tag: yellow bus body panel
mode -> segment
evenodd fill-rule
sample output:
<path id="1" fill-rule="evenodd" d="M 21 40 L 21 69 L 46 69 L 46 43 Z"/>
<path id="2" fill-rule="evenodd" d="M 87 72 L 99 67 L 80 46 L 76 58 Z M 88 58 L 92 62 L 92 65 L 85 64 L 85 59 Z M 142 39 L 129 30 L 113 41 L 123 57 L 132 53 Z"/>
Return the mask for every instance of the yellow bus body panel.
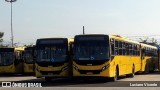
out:
<path id="1" fill-rule="evenodd" d="M 115 75 L 115 71 L 117 64 L 119 68 L 119 75 L 129 74 L 132 73 L 132 67 L 134 64 L 135 68 L 135 72 L 139 71 L 141 68 L 140 57 L 136 56 L 138 57 L 119 56 L 115 56 L 113 60 L 111 61 L 109 61 L 101 65 L 93 66 L 85 66 L 79 65 L 74 62 L 72 63 L 77 67 L 78 67 L 79 70 L 102 70 L 102 69 L 105 65 L 109 65 L 109 67 L 105 70 L 100 72 L 100 74 L 81 74 L 73 68 L 73 75 L 76 76 L 97 76 L 110 77 L 114 77 Z"/>
<path id="2" fill-rule="evenodd" d="M 33 66 L 33 64 L 30 64 L 24 63 L 24 73 L 34 73 Z"/>
<path id="3" fill-rule="evenodd" d="M 71 61 L 63 64 L 65 65 L 54 67 L 55 66 L 49 67 L 42 67 L 37 64 L 35 64 L 35 75 L 37 78 L 44 77 L 54 77 L 52 78 L 56 77 L 54 78 L 59 77 L 71 77 L 70 73 L 72 68 L 68 68 L 70 67 L 69 63 L 72 61 L 68 60 Z M 67 67 L 67 69 L 59 73 L 61 74 L 57 75 L 59 74 L 48 75 L 44 75 L 38 71 L 37 72 L 37 68 L 41 71 L 47 72 L 48 71 L 59 71 L 63 69 L 65 67 Z M 68 42 L 68 48 L 70 52 L 70 43 L 75 41 L 74 40 L 73 38 L 67 38 Z M 57 39 L 55 38 L 49 38 L 52 39 Z M 62 39 L 64 39 L 63 37 Z"/>
<path id="4" fill-rule="evenodd" d="M 12 65 L 4 66 L 0 66 L 0 74 L 9 73 L 15 73 L 15 67 L 12 63 Z"/>
<path id="5" fill-rule="evenodd" d="M 81 73 L 74 69 L 73 67 L 73 75 L 76 76 L 96 76 L 109 77 L 113 77 L 115 76 L 116 66 L 118 66 L 119 70 L 119 75 L 131 74 L 132 72 L 132 68 L 134 64 L 135 72 L 139 72 L 137 71 L 141 70 L 141 60 L 140 55 L 138 56 L 133 56 L 129 55 L 131 56 L 119 55 L 114 55 L 114 56 L 113 60 L 109 60 L 108 63 L 106 59 L 106 63 L 105 63 L 101 65 L 91 66 L 80 65 L 76 64 L 73 60 L 73 63 L 78 69 L 83 70 L 101 70 L 105 65 L 109 64 L 109 67 L 105 70 L 100 72 L 100 74 L 79 74 Z M 121 41 L 130 43 L 138 45 L 140 45 L 140 43 L 135 41 L 130 40 L 130 39 L 115 35 L 109 35 L 109 39 L 113 39 Z"/>
<path id="6" fill-rule="evenodd" d="M 68 71 L 69 68 L 61 72 L 60 74 L 46 75 L 44 75 L 38 71 L 39 70 L 42 71 L 47 71 L 45 72 L 50 71 L 58 71 L 62 70 L 63 67 L 68 66 L 68 63 L 65 63 L 64 65 L 56 67 L 42 67 L 37 64 L 35 65 L 36 69 L 35 67 L 35 73 L 36 77 L 68 77 L 69 76 L 69 72 L 68 74 L 69 70 Z M 37 70 L 37 69 L 38 69 L 38 70 Z"/>

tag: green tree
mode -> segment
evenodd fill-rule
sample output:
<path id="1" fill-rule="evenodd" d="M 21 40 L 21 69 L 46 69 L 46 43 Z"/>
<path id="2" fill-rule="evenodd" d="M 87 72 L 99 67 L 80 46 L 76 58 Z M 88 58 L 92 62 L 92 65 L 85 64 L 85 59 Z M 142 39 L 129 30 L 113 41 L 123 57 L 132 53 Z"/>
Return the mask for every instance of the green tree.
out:
<path id="1" fill-rule="evenodd" d="M 143 43 L 148 44 L 149 38 L 150 37 L 142 37 L 144 38 L 139 38 L 141 43 Z"/>
<path id="2" fill-rule="evenodd" d="M 141 43 L 149 44 L 154 46 L 158 46 L 158 43 L 156 39 L 154 38 L 145 37 L 144 39 L 140 38 L 139 38 Z"/>
<path id="3" fill-rule="evenodd" d="M 2 43 L 3 41 L 2 36 L 3 38 L 4 34 L 3 32 L 0 32 L 0 47 L 3 47 Z"/>
<path id="4" fill-rule="evenodd" d="M 28 44 L 25 44 L 24 47 L 33 47 L 35 45 L 32 43 Z"/>
<path id="5" fill-rule="evenodd" d="M 0 43 L 3 42 L 2 36 L 3 38 L 4 34 L 3 32 L 0 32 Z"/>

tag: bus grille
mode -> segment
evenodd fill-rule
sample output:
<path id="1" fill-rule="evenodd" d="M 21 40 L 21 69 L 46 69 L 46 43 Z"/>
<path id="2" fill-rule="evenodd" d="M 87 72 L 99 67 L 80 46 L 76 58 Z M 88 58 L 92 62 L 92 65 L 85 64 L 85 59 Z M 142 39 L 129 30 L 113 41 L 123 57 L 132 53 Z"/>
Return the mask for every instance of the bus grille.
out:
<path id="1" fill-rule="evenodd" d="M 81 73 L 79 74 L 86 74 L 90 73 L 95 74 L 100 74 L 101 70 L 77 70 Z"/>
<path id="2" fill-rule="evenodd" d="M 58 75 L 62 72 L 60 71 L 40 71 L 40 73 L 44 75 L 48 75 L 48 73 L 52 73 L 54 75 Z"/>

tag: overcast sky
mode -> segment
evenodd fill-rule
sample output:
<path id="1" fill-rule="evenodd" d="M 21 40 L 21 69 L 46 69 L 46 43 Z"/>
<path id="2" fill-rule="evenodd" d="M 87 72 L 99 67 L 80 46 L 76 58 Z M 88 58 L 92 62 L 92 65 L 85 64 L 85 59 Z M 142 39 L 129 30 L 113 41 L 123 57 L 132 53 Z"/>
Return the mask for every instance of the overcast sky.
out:
<path id="1" fill-rule="evenodd" d="M 140 36 L 151 35 L 160 35 L 160 0 L 17 0 L 17 2 L 13 3 L 13 21 L 14 41 L 17 42 L 26 43 L 35 42 L 35 40 L 39 38 L 50 37 L 74 37 L 74 35 L 82 33 L 82 26 L 85 26 L 86 33 L 95 33 L 108 34 L 131 35 L 136 35 Z M 0 0 L 0 31 L 5 32 L 4 39 L 6 41 L 10 41 L 11 36 L 10 31 L 10 3 L 5 2 L 5 0 Z"/>

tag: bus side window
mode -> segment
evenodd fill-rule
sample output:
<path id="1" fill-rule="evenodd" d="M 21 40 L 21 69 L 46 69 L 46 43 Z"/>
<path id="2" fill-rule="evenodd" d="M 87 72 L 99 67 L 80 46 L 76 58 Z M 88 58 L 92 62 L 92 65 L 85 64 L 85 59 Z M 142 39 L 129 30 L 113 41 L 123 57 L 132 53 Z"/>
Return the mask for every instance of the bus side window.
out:
<path id="1" fill-rule="evenodd" d="M 146 48 L 143 48 L 142 51 L 142 55 L 145 56 L 146 52 Z"/>
<path id="2" fill-rule="evenodd" d="M 133 55 L 136 56 L 137 54 L 136 55 L 137 49 L 137 45 L 135 44 L 133 44 Z"/>
<path id="3" fill-rule="evenodd" d="M 123 55 L 126 55 L 126 43 L 124 41 L 122 44 L 123 46 L 122 47 L 123 51 Z"/>
<path id="4" fill-rule="evenodd" d="M 148 48 L 145 48 L 145 55 L 148 56 Z"/>
<path id="5" fill-rule="evenodd" d="M 139 50 L 140 52 L 139 47 L 141 46 L 137 45 L 137 49 L 136 50 L 137 56 L 139 56 Z"/>
<path id="6" fill-rule="evenodd" d="M 122 42 L 120 40 L 119 42 L 119 55 L 123 55 L 122 46 Z"/>
<path id="7" fill-rule="evenodd" d="M 114 43 L 115 45 L 114 40 L 115 39 L 111 39 L 111 55 L 115 55 L 115 48 Z"/>
<path id="8" fill-rule="evenodd" d="M 149 56 L 153 56 L 154 54 L 153 49 L 150 48 L 149 52 Z"/>
<path id="9" fill-rule="evenodd" d="M 133 55 L 133 53 L 132 44 L 130 42 L 129 47 L 129 55 Z"/>
<path id="10" fill-rule="evenodd" d="M 136 54 L 136 53 L 135 50 L 136 52 L 136 48 L 135 44 L 132 44 L 133 56 L 137 55 Z"/>
<path id="11" fill-rule="evenodd" d="M 126 55 L 129 55 L 129 44 L 127 42 L 125 46 L 126 48 Z"/>
<path id="12" fill-rule="evenodd" d="M 119 52 L 118 41 L 115 40 L 115 55 L 119 55 Z"/>
<path id="13" fill-rule="evenodd" d="M 137 45 L 137 50 L 136 48 L 137 56 L 141 55 L 140 54 L 140 45 Z"/>

